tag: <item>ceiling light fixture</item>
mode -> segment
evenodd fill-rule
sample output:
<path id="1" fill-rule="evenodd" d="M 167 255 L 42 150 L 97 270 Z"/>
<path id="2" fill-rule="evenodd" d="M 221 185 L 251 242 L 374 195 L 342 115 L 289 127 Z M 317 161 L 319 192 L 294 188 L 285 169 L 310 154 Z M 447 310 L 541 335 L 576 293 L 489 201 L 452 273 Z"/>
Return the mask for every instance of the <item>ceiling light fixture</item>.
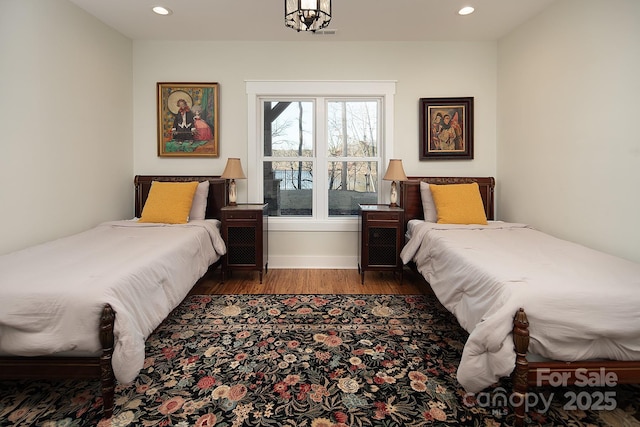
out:
<path id="1" fill-rule="evenodd" d="M 163 15 L 164 16 L 169 15 L 173 12 L 172 11 L 168 9 L 161 6 L 156 6 L 152 8 L 153 12 L 154 12 L 159 15 Z"/>
<path id="2" fill-rule="evenodd" d="M 474 8 L 470 6 L 465 6 L 458 11 L 458 14 L 464 16 L 464 15 L 468 15 L 474 12 Z"/>
<path id="3" fill-rule="evenodd" d="M 285 25 L 298 31 L 309 31 L 314 32 L 327 26 L 331 19 L 331 0 L 285 0 Z"/>

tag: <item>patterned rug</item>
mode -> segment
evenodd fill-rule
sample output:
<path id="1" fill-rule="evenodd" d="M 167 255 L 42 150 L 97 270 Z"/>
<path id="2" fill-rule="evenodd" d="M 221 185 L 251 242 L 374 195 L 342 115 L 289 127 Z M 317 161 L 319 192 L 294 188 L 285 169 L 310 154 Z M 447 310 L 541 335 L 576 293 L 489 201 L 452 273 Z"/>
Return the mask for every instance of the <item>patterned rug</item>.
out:
<path id="1" fill-rule="evenodd" d="M 47 382 L 0 382 L 0 425 L 35 426 L 265 426 L 345 427 L 350 426 L 429 426 L 434 425 L 499 426 L 511 424 L 514 415 L 504 401 L 511 384 L 505 381 L 474 397 L 466 395 L 456 381 L 456 368 L 467 335 L 433 297 L 426 295 L 236 295 L 232 296 L 192 296 L 186 299 L 147 341 L 145 367 L 132 385 L 117 387 L 114 417 L 101 421 L 101 401 L 98 382 L 79 381 Z M 556 388 L 536 391 L 536 396 L 553 396 L 551 408 L 530 409 L 528 419 L 532 425 L 559 426 L 589 426 L 640 425 L 635 417 L 640 399 L 640 387 L 619 386 L 608 390 Z M 592 411 L 598 392 L 607 397 L 608 410 Z M 574 393 L 576 410 L 568 410 L 567 393 Z"/>

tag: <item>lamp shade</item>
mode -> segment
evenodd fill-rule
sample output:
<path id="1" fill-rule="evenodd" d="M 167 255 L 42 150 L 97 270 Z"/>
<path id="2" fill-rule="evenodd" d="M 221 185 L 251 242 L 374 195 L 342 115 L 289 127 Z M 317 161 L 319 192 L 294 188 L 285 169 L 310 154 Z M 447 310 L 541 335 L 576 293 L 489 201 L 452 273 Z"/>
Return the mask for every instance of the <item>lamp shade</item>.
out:
<path id="1" fill-rule="evenodd" d="M 391 159 L 385 174 L 382 180 L 393 181 L 405 181 L 408 179 L 405 173 L 403 168 L 401 159 Z"/>
<path id="2" fill-rule="evenodd" d="M 241 162 L 239 158 L 228 158 L 225 168 L 220 178 L 231 179 L 247 179 L 242 169 Z"/>

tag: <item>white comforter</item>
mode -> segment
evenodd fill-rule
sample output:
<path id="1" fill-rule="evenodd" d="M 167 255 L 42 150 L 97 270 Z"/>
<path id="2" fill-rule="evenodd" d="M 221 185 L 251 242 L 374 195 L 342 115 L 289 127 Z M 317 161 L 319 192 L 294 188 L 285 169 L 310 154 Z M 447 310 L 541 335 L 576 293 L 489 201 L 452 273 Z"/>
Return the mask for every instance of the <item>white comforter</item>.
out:
<path id="1" fill-rule="evenodd" d="M 0 353 L 24 356 L 51 355 L 78 355 L 83 356 L 101 354 L 98 333 L 99 318 L 104 304 L 110 304 L 116 313 L 114 330 L 116 339 L 112 362 L 117 381 L 128 383 L 134 380 L 144 363 L 145 339 L 184 298 L 193 285 L 226 250 L 220 234 L 218 220 L 201 220 L 182 225 L 167 225 L 120 221 L 104 223 L 88 231 L 8 254 L 0 257 Z"/>
<path id="2" fill-rule="evenodd" d="M 520 307 L 524 308 L 530 323 L 530 352 L 551 359 L 569 361 L 593 359 L 640 360 L 640 265 L 547 235 L 521 224 L 491 222 L 486 226 L 449 225 L 421 222 L 411 225 L 411 237 L 401 254 L 404 264 L 414 260 L 419 271 L 430 284 L 442 304 L 455 315 L 461 325 L 470 335 L 464 348 L 457 375 L 459 383 L 469 392 L 478 392 L 511 373 L 516 363 L 511 332 L 513 316 Z"/>

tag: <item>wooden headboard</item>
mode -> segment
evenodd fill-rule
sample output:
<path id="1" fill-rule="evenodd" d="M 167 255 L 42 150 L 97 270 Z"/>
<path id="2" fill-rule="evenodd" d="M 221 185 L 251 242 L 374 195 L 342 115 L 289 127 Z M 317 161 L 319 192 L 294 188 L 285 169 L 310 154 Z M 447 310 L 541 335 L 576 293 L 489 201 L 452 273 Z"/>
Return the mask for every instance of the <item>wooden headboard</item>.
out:
<path id="1" fill-rule="evenodd" d="M 404 208 L 405 230 L 407 221 L 414 219 L 424 219 L 423 209 L 420 192 L 420 181 L 438 185 L 453 184 L 478 183 L 486 214 L 488 220 L 494 220 L 494 195 L 495 179 L 492 177 L 408 177 L 408 181 L 401 182 L 400 202 L 400 206 Z"/>
<path id="2" fill-rule="evenodd" d="M 153 181 L 177 182 L 187 182 L 196 181 L 200 182 L 208 180 L 210 184 L 206 210 L 205 218 L 210 219 L 221 219 L 221 208 L 227 205 L 227 187 L 226 180 L 217 176 L 182 176 L 160 175 L 137 175 L 134 180 L 135 190 L 135 216 L 140 218 L 143 207 L 148 195 L 151 185 Z"/>

